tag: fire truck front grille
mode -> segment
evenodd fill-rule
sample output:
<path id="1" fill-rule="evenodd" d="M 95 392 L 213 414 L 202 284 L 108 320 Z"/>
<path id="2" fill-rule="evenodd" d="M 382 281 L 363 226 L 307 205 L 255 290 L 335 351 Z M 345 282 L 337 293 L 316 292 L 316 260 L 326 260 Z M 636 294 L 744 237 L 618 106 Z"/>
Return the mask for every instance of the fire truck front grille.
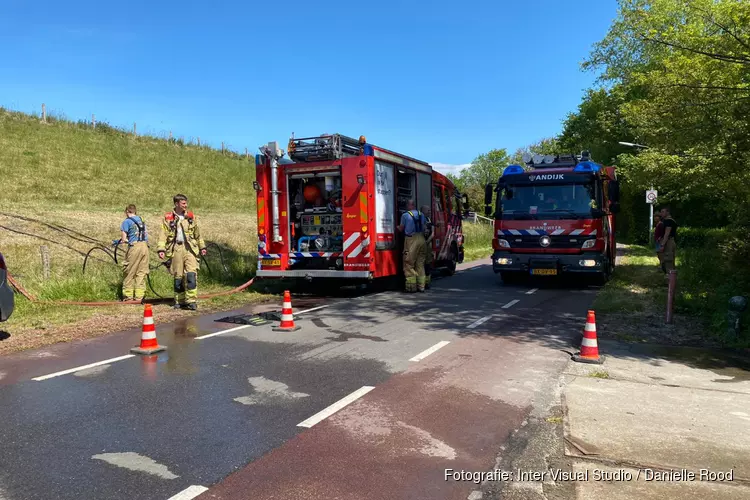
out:
<path id="1" fill-rule="evenodd" d="M 514 236 L 506 237 L 512 248 L 543 248 L 540 242 L 540 236 L 534 236 L 525 235 L 521 236 Z M 550 236 L 551 242 L 547 248 L 581 248 L 582 245 L 586 238 L 565 236 Z"/>

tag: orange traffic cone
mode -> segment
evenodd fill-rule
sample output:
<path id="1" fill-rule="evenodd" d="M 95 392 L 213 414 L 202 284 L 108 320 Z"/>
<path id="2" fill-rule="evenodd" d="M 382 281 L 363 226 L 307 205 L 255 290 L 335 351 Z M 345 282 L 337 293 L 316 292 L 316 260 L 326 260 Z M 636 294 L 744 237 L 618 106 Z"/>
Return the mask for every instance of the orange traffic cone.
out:
<path id="1" fill-rule="evenodd" d="M 287 289 L 284 293 L 281 321 L 280 326 L 272 329 L 274 331 L 280 331 L 291 332 L 299 330 L 301 327 L 295 325 L 293 315 L 290 292 Z"/>
<path id="2" fill-rule="evenodd" d="M 573 360 L 579 362 L 598 364 L 602 364 L 604 361 L 603 356 L 600 357 L 598 347 L 596 331 L 595 314 L 594 310 L 589 310 L 585 327 L 584 329 L 580 352 L 573 356 Z"/>
<path id="3" fill-rule="evenodd" d="M 153 316 L 151 304 L 146 304 L 144 308 L 144 314 L 140 347 L 139 345 L 130 349 L 130 352 L 141 354 L 150 354 L 161 351 L 167 348 L 159 345 L 156 338 L 155 326 Z"/>

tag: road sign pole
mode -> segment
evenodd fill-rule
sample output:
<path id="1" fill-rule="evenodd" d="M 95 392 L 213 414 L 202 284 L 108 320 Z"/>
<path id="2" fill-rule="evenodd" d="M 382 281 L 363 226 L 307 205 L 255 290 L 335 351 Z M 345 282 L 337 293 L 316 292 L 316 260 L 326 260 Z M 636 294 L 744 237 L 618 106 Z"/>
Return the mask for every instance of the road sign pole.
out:
<path id="1" fill-rule="evenodd" d="M 652 245 L 653 243 L 653 203 L 649 204 L 650 209 L 649 224 L 649 241 Z"/>

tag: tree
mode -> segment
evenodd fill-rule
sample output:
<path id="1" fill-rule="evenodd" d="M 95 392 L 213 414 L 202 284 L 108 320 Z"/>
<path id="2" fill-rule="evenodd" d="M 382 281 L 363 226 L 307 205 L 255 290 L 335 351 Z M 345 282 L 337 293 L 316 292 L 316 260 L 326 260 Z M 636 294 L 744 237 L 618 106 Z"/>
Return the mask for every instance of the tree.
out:
<path id="1" fill-rule="evenodd" d="M 505 149 L 493 149 L 487 153 L 477 156 L 472 162 L 470 166 L 461 171 L 457 184 L 460 190 L 468 196 L 471 207 L 475 209 L 483 207 L 484 199 L 484 191 L 486 183 L 496 182 L 501 175 L 504 168 L 510 164 L 510 158 Z"/>
<path id="2" fill-rule="evenodd" d="M 673 200 L 684 201 L 709 194 L 717 198 L 713 207 L 717 215 L 738 214 L 743 210 L 737 200 L 747 200 L 750 192 L 750 170 L 746 168 L 750 160 L 750 9 L 748 0 L 620 0 L 619 14 L 605 38 L 596 45 L 584 68 L 602 70 L 600 81 L 609 87 L 605 94 L 589 97 L 589 105 L 607 104 L 604 108 L 616 109 L 621 119 L 639 140 L 649 146 L 648 154 L 618 154 L 623 174 L 631 181 L 642 186 L 652 180 Z M 587 128 L 586 115 L 580 112 L 570 125 L 569 139 L 576 140 L 575 131 Z M 599 102 L 615 98 L 615 105 Z"/>

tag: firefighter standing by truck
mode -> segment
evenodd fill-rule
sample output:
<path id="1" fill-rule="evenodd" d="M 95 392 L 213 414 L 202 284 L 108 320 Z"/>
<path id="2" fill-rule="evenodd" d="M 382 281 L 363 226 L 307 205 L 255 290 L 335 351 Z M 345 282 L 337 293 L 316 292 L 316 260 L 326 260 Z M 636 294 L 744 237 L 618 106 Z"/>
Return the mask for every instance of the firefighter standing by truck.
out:
<path id="1" fill-rule="evenodd" d="M 425 256 L 425 243 L 424 230 L 426 223 L 424 215 L 415 209 L 415 201 L 409 200 L 407 207 L 407 211 L 402 215 L 401 222 L 398 229 L 404 233 L 405 237 L 404 241 L 403 260 L 404 273 L 406 278 L 405 291 L 409 293 L 418 291 L 424 293 L 425 285 L 425 272 L 424 268 Z"/>
<path id="2" fill-rule="evenodd" d="M 432 268 L 434 260 L 434 256 L 432 246 L 432 242 L 434 235 L 433 225 L 430 216 L 430 211 L 428 205 L 423 205 L 421 209 L 425 219 L 424 235 L 425 237 L 425 261 L 424 265 L 425 279 L 425 289 L 430 289 Z"/>
<path id="3" fill-rule="evenodd" d="M 123 302 L 142 302 L 145 295 L 145 278 L 149 272 L 149 258 L 148 237 L 145 224 L 141 217 L 137 215 L 137 210 L 135 204 L 129 204 L 125 210 L 125 219 L 120 226 L 121 238 L 112 243 L 128 245 L 123 263 L 124 278 L 122 288 Z"/>
<path id="4" fill-rule="evenodd" d="M 199 265 L 199 254 L 205 256 L 207 252 L 205 243 L 201 235 L 197 220 L 193 213 L 187 210 L 187 197 L 181 194 L 173 196 L 174 210 L 166 214 L 163 221 L 157 249 L 159 258 L 164 259 L 165 257 L 170 260 L 170 272 L 174 277 L 175 309 L 186 308 L 197 311 L 197 276 Z"/>

